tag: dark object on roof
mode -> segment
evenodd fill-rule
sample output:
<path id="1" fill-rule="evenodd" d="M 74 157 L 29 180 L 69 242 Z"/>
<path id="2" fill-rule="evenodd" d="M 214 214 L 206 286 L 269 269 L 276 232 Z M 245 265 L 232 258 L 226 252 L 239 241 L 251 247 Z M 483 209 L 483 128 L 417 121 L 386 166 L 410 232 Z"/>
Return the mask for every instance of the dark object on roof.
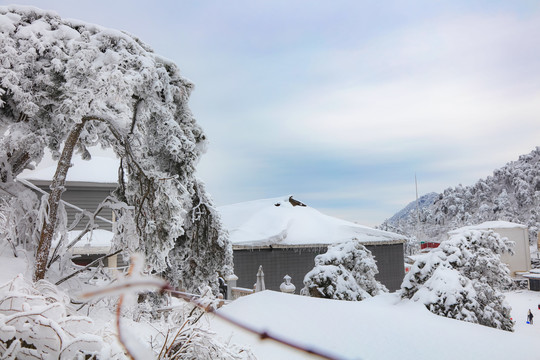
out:
<path id="1" fill-rule="evenodd" d="M 299 201 L 292 198 L 294 197 L 290 196 L 289 198 L 289 202 L 294 206 L 301 206 L 305 207 L 306 205 Z"/>

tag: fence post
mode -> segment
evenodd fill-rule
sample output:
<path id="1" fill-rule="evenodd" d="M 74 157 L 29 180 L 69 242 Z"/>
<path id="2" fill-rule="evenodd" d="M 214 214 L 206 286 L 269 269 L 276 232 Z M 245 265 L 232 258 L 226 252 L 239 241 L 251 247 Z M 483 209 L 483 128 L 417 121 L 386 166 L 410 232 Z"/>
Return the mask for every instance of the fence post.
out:
<path id="1" fill-rule="evenodd" d="M 237 283 L 238 278 L 235 274 L 231 274 L 224 277 L 227 284 L 227 300 L 233 300 L 232 290 L 234 286 L 235 288 Z"/>
<path id="2" fill-rule="evenodd" d="M 257 292 L 264 291 L 265 289 L 264 275 L 262 265 L 260 265 L 257 275 L 257 281 L 255 285 L 255 292 Z"/>
<path id="3" fill-rule="evenodd" d="M 291 283 L 291 278 L 289 275 L 285 275 L 284 280 L 284 281 L 280 286 L 280 288 L 281 292 L 293 294 L 294 293 L 296 288 L 294 284 Z"/>

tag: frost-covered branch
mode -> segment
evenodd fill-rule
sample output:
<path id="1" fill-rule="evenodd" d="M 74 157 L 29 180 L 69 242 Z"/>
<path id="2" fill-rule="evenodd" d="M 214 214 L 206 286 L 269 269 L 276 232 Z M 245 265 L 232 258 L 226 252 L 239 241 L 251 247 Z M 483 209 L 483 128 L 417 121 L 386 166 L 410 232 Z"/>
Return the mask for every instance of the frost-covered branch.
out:
<path id="1" fill-rule="evenodd" d="M 94 260 L 84 267 L 61 279 L 56 282 L 55 285 L 59 285 L 64 282 L 70 279 L 80 273 L 84 271 L 103 260 L 118 254 L 124 250 L 120 249 L 110 254 L 104 255 Z"/>
<path id="2" fill-rule="evenodd" d="M 34 284 L 27 282 L 22 276 L 18 276 L 6 284 L 0 286 L 0 352 L 3 359 L 21 359 L 34 358 L 38 359 L 53 358 L 57 359 L 88 358 L 96 355 L 100 358 L 111 358 L 111 347 L 103 341 L 102 337 L 98 336 L 94 329 L 92 320 L 87 317 L 68 315 L 69 311 L 66 305 L 67 297 L 56 288 L 43 280 Z"/>
<path id="3" fill-rule="evenodd" d="M 77 243 L 83 239 L 84 235 L 98 228 L 98 225 L 93 222 L 97 219 L 103 219 L 112 224 L 114 224 L 107 219 L 103 218 L 97 215 L 105 208 L 105 204 L 111 201 L 111 197 L 108 197 L 98 205 L 95 211 L 91 214 L 86 211 L 81 209 L 83 212 L 89 214 L 89 220 L 85 227 L 65 248 L 66 251 L 74 247 Z M 60 241 L 52 255 L 47 267 L 49 268 L 52 264 L 60 259 L 61 254 L 57 254 L 58 250 L 62 244 L 61 245 Z M 71 226 L 74 227 L 74 225 Z"/>

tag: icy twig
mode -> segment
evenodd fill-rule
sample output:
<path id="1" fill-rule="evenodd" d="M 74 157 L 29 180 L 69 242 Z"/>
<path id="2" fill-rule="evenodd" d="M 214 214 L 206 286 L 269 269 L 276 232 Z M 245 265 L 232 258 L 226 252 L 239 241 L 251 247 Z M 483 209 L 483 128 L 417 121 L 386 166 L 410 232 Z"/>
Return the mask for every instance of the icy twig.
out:
<path id="1" fill-rule="evenodd" d="M 68 280 L 79 273 L 86 270 L 95 264 L 102 260 L 110 257 L 116 255 L 122 251 L 122 249 L 119 249 L 113 253 L 106 255 L 100 257 L 84 267 L 61 279 L 55 283 L 55 285 L 59 285 L 64 282 Z"/>
<path id="2" fill-rule="evenodd" d="M 113 284 L 101 289 L 83 294 L 83 298 L 91 298 L 103 296 L 119 296 L 116 312 L 116 324 L 118 341 L 124 349 L 127 355 L 131 359 L 135 359 L 132 352 L 123 336 L 122 330 L 120 323 L 122 308 L 124 298 L 127 293 L 147 291 L 151 289 L 162 291 L 170 286 L 168 284 L 165 280 L 155 277 L 140 275 L 142 269 L 144 264 L 143 260 L 139 256 L 135 255 L 131 257 L 131 263 L 129 269 L 125 278 L 120 280 Z"/>
<path id="3" fill-rule="evenodd" d="M 161 350 L 158 356 L 158 359 L 161 359 L 161 354 L 162 356 L 163 352 L 166 348 L 170 331 L 170 329 L 169 328 L 166 334 L 164 342 L 161 348 Z"/>
<path id="4" fill-rule="evenodd" d="M 181 333 L 184 328 L 188 322 L 188 320 L 186 320 L 182 325 L 171 342 L 164 355 L 164 358 L 166 358 L 170 351 L 171 351 L 176 340 Z M 167 339 L 166 338 L 164 345 L 165 347 L 167 343 Z M 160 357 L 157 358 L 160 359 L 161 359 L 161 354 L 160 352 Z M 167 335 L 168 337 L 168 334 Z"/>
<path id="5" fill-rule="evenodd" d="M 157 278 L 145 277 L 131 279 L 129 278 L 119 281 L 113 285 L 94 291 L 83 294 L 83 298 L 90 298 L 104 296 L 108 296 L 123 295 L 126 291 L 139 292 L 147 291 L 152 290 L 157 290 L 162 291 L 168 289 L 168 284 L 164 280 Z"/>

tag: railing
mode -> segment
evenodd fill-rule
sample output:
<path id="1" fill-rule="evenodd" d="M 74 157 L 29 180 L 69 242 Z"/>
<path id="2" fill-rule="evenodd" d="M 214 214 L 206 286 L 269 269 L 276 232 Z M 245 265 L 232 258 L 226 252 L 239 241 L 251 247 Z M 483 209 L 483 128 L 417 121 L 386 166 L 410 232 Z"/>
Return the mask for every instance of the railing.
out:
<path id="1" fill-rule="evenodd" d="M 256 290 L 252 289 L 237 287 L 232 287 L 231 290 L 232 298 L 227 300 L 235 300 L 241 297 L 249 295 L 254 293 L 255 291 Z"/>
<path id="2" fill-rule="evenodd" d="M 228 301 L 232 301 L 244 296 L 252 294 L 256 292 L 263 291 L 265 290 L 264 274 L 263 271 L 262 266 L 260 266 L 257 275 L 257 281 L 255 284 L 253 289 L 238 287 L 236 286 L 238 278 L 236 275 L 232 274 L 225 277 L 225 281 L 227 285 L 227 294 L 226 298 Z M 285 274 L 284 281 L 280 286 L 280 290 L 285 293 L 294 293 L 296 288 L 291 282 L 291 277 Z"/>

